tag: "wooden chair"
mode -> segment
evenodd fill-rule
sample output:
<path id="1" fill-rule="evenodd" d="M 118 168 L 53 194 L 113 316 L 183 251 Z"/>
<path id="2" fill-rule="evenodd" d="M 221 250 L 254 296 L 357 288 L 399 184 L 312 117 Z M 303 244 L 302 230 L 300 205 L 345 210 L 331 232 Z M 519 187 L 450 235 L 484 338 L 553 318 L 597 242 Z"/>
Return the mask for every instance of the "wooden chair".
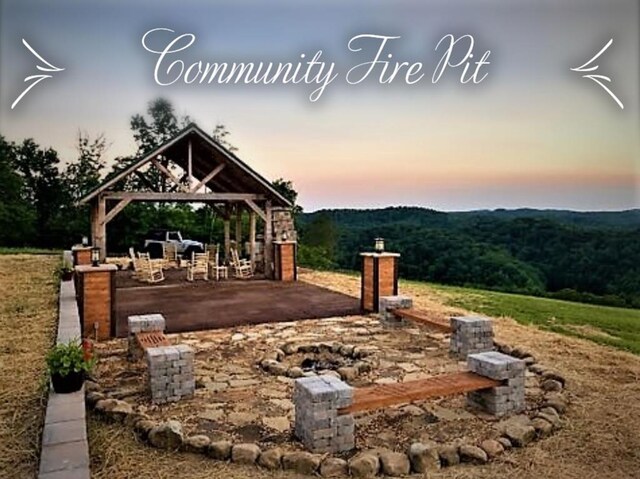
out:
<path id="1" fill-rule="evenodd" d="M 177 247 L 177 245 L 173 243 L 168 243 L 163 245 L 163 254 L 164 266 L 165 268 L 174 267 L 178 267 L 179 265 Z"/>
<path id="2" fill-rule="evenodd" d="M 138 253 L 138 257 L 136 275 L 137 279 L 149 283 L 157 283 L 165 280 L 161 262 L 151 260 L 149 253 Z"/>
<path id="3" fill-rule="evenodd" d="M 247 279 L 253 277 L 253 271 L 252 266 L 250 261 L 245 259 L 240 259 L 237 251 L 235 248 L 231 248 L 231 265 L 233 269 L 235 277 L 241 279 Z"/>
<path id="4" fill-rule="evenodd" d="M 187 266 L 187 281 L 193 281 L 199 276 L 204 280 L 209 280 L 209 253 L 197 253 L 193 252 L 191 260 Z"/>
<path id="5" fill-rule="evenodd" d="M 219 278 L 228 279 L 228 267 L 226 266 L 220 265 L 219 260 L 219 248 L 216 244 L 214 255 L 214 260 L 209 263 L 210 270 L 210 274 L 214 277 L 217 282 L 221 279 Z"/>

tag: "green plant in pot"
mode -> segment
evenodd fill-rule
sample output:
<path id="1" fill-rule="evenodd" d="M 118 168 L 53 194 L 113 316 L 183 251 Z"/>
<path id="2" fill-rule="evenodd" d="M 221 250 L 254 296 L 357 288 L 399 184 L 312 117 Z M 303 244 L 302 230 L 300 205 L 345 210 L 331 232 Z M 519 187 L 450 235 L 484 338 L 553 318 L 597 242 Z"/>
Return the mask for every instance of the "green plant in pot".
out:
<path id="1" fill-rule="evenodd" d="M 82 347 L 80 341 L 76 340 L 72 340 L 65 344 L 58 344 L 49 352 L 46 359 L 53 386 L 56 393 L 70 393 L 80 390 L 83 384 L 86 374 L 89 373 L 95 364 L 95 360 L 87 350 Z"/>
<path id="2" fill-rule="evenodd" d="M 58 273 L 60 277 L 63 281 L 68 281 L 72 279 L 73 277 L 73 273 L 74 271 L 72 266 L 68 261 L 64 261 L 62 265 L 60 267 L 58 271 Z"/>

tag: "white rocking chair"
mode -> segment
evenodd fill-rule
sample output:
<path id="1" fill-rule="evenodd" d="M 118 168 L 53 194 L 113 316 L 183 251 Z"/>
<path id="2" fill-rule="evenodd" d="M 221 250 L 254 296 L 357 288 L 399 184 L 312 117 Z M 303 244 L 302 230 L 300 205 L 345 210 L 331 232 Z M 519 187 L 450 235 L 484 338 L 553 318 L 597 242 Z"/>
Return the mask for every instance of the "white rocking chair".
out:
<path id="1" fill-rule="evenodd" d="M 226 266 L 220 265 L 219 260 L 219 248 L 216 244 L 214 256 L 214 261 L 209 262 L 210 273 L 215 280 L 219 282 L 220 278 L 227 279 L 228 277 L 228 267 Z"/>
<path id="2" fill-rule="evenodd" d="M 231 248 L 231 264 L 233 268 L 234 274 L 235 277 L 241 279 L 248 279 L 253 277 L 253 271 L 252 266 L 250 261 L 245 259 L 240 259 L 237 251 L 235 248 Z"/>
<path id="3" fill-rule="evenodd" d="M 194 281 L 196 277 L 200 277 L 204 280 L 209 280 L 209 253 L 197 253 L 193 252 L 192 257 L 187 266 L 187 281 Z"/>
<path id="4" fill-rule="evenodd" d="M 149 253 L 139 253 L 139 257 L 138 260 L 134 260 L 134 267 L 136 270 L 136 278 L 141 281 L 149 283 L 157 283 L 165 280 L 161 264 L 159 262 L 151 260 Z"/>

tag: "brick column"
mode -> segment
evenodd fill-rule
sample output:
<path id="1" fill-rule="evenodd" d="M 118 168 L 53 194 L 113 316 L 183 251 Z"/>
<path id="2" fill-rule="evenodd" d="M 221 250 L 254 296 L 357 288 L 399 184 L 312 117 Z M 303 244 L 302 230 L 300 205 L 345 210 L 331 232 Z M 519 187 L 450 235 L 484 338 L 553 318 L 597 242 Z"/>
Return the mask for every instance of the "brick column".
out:
<path id="1" fill-rule="evenodd" d="M 95 267 L 86 265 L 75 266 L 75 270 L 77 279 L 78 301 L 83 337 L 95 338 L 99 340 L 105 340 L 115 336 L 115 273 L 118 268 L 114 265 L 103 265 Z"/>
<path id="2" fill-rule="evenodd" d="M 297 241 L 274 241 L 274 279 L 280 281 L 297 281 L 297 262 L 296 258 L 297 254 Z"/>
<path id="3" fill-rule="evenodd" d="M 293 400 L 295 405 L 295 436 L 312 452 L 338 452 L 351 450 L 355 447 L 354 430 L 355 426 L 353 414 L 338 415 L 338 409 L 351 405 L 353 398 L 353 388 L 339 379 L 332 376 L 322 375 L 297 379 L 295 383 Z"/>
<path id="4" fill-rule="evenodd" d="M 186 345 L 182 344 L 174 346 L 167 346 L 147 349 L 147 360 L 149 376 L 149 383 L 152 402 L 156 404 L 177 401 L 183 397 L 193 395 L 195 390 L 194 363 L 195 354 L 193 349 Z"/>
<path id="5" fill-rule="evenodd" d="M 396 326 L 405 324 L 405 320 L 393 314 L 392 310 L 397 309 L 409 309 L 413 307 L 412 297 L 397 295 L 395 296 L 383 296 L 379 298 L 379 312 L 383 323 L 388 326 Z"/>
<path id="6" fill-rule="evenodd" d="M 398 291 L 398 262 L 400 255 L 397 253 L 361 253 L 362 261 L 361 292 L 361 308 L 367 312 L 378 312 L 379 308 L 379 301 L 380 297 L 397 295 Z"/>
<path id="7" fill-rule="evenodd" d="M 496 380 L 503 381 L 502 385 L 496 387 L 468 393 L 467 400 L 469 404 L 497 416 L 502 416 L 506 414 L 522 412 L 525 408 L 525 364 L 522 360 L 497 352 L 491 352 L 471 354 L 467 357 L 468 369 L 472 372 Z"/>
<path id="8" fill-rule="evenodd" d="M 71 250 L 73 259 L 73 266 L 84 265 L 91 265 L 91 247 L 77 246 L 73 246 Z"/>
<path id="9" fill-rule="evenodd" d="M 462 359 L 466 359 L 469 354 L 491 351 L 494 349 L 492 324 L 490 319 L 478 316 L 463 316 L 450 318 L 451 329 L 450 348 L 451 353 Z"/>

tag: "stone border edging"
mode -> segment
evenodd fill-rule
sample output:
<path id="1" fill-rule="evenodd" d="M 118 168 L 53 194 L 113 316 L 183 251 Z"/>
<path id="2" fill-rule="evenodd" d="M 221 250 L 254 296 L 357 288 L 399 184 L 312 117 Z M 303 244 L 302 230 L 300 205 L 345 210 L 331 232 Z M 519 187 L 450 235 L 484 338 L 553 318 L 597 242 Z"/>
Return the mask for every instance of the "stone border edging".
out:
<path id="1" fill-rule="evenodd" d="M 285 343 L 282 347 L 277 347 L 264 355 L 257 363 L 261 369 L 272 375 L 288 377 L 294 379 L 304 377 L 316 376 L 320 374 L 329 374 L 346 381 L 354 379 L 360 375 L 371 371 L 374 366 L 369 358 L 377 352 L 377 348 L 362 346 L 357 346 L 334 341 L 328 342 L 306 342 L 302 343 L 292 342 Z M 330 353 L 355 361 L 352 365 L 339 367 L 335 370 L 328 370 L 323 373 L 310 371 L 305 373 L 300 366 L 288 366 L 282 362 L 287 356 L 299 353 L 305 354 L 310 353 L 318 354 L 323 352 Z"/>
<path id="2" fill-rule="evenodd" d="M 85 392 L 84 387 L 80 391 L 69 394 L 58 394 L 50 387 L 43 430 L 38 479 L 90 479 L 90 468 L 85 409 Z M 76 299 L 75 285 L 73 281 L 61 281 L 59 297 L 59 315 L 56 344 L 66 343 L 71 340 L 81 338 L 80 321 Z M 64 251 L 64 260 L 70 261 L 71 251 Z"/>
<path id="3" fill-rule="evenodd" d="M 212 442 L 209 437 L 204 435 L 184 436 L 181 422 L 173 420 L 157 423 L 144 413 L 135 411 L 129 403 L 108 397 L 96 383 L 87 383 L 87 405 L 103 418 L 132 428 L 139 438 L 155 448 L 202 454 L 213 459 L 248 465 L 257 465 L 269 470 L 289 470 L 308 475 L 319 475 L 323 477 L 371 477 L 381 474 L 394 477 L 415 473 L 419 474 L 462 463 L 475 464 L 484 464 L 496 458 L 508 449 L 524 447 L 535 440 L 547 437 L 564 424 L 561 418 L 567 410 L 567 401 L 562 393 L 566 382 L 562 375 L 537 363 L 532 354 L 525 350 L 495 343 L 495 348 L 500 352 L 512 355 L 524 361 L 527 369 L 537 377 L 544 394 L 542 401 L 528 412 L 512 417 L 495 438 L 488 438 L 474 443 L 446 444 L 431 442 L 413 442 L 406 452 L 378 449 L 360 451 L 348 460 L 328 454 L 320 454 L 297 450 L 286 450 L 278 446 L 263 450 L 255 443 L 236 443 L 226 440 Z"/>

